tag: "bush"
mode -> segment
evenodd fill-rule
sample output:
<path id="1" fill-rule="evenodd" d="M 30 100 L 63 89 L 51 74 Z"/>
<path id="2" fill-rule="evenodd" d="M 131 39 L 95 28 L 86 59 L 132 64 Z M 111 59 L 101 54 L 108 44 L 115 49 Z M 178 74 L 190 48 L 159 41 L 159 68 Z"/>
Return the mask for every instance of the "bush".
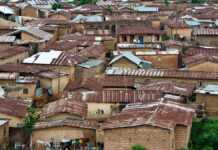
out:
<path id="1" fill-rule="evenodd" d="M 146 150 L 144 146 L 137 144 L 132 146 L 132 150 Z"/>
<path id="2" fill-rule="evenodd" d="M 218 148 L 218 120 L 216 119 L 208 119 L 207 118 L 200 120 L 196 120 L 193 122 L 191 135 L 191 139 L 189 147 L 190 150 L 217 150 Z"/>
<path id="3" fill-rule="evenodd" d="M 23 125 L 24 131 L 28 133 L 29 134 L 31 134 L 33 129 L 33 127 L 38 120 L 38 116 L 36 108 L 30 107 L 27 109 L 27 113 L 28 113 L 25 119 L 24 120 Z"/>
<path id="4" fill-rule="evenodd" d="M 53 11 L 54 10 L 61 9 L 62 7 L 62 5 L 58 3 L 54 3 L 52 6 Z"/>

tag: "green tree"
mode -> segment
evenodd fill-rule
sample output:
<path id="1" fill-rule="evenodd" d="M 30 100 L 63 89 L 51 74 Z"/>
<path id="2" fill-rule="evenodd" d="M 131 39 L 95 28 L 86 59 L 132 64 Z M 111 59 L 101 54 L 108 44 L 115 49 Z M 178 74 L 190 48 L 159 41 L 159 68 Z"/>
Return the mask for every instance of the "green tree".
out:
<path id="1" fill-rule="evenodd" d="M 75 5 L 79 5 L 90 4 L 96 4 L 97 0 L 75 0 L 74 3 Z"/>
<path id="2" fill-rule="evenodd" d="M 193 121 L 191 136 L 191 138 L 189 148 L 191 150 L 217 150 L 218 148 L 218 119 L 203 119 L 201 120 L 197 120 Z"/>
<path id="3" fill-rule="evenodd" d="M 52 6 L 53 11 L 54 10 L 61 9 L 62 7 L 63 6 L 59 3 L 54 3 Z"/>
<path id="4" fill-rule="evenodd" d="M 36 108 L 30 107 L 28 107 L 27 111 L 27 115 L 25 119 L 24 120 L 23 125 L 24 131 L 30 134 L 32 133 L 33 127 L 38 120 L 38 116 Z"/>
<path id="5" fill-rule="evenodd" d="M 169 6 L 169 0 L 164 0 L 165 5 L 168 6 Z"/>
<path id="6" fill-rule="evenodd" d="M 143 146 L 139 144 L 136 144 L 132 146 L 132 150 L 145 150 L 147 149 Z"/>
<path id="7" fill-rule="evenodd" d="M 191 0 L 191 3 L 196 4 L 202 4 L 207 2 L 207 0 Z"/>

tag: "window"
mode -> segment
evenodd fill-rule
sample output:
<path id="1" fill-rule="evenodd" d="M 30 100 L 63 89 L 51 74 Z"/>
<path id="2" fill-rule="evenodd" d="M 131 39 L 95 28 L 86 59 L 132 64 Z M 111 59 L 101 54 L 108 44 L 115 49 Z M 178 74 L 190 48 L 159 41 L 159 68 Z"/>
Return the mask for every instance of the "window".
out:
<path id="1" fill-rule="evenodd" d="M 3 133 L 5 138 L 7 135 L 7 129 L 5 125 L 3 132 L 5 133 Z"/>
<path id="2" fill-rule="evenodd" d="M 139 36 L 139 42 L 140 44 L 144 44 L 144 37 L 143 36 Z"/>
<path id="3" fill-rule="evenodd" d="M 104 114 L 104 110 L 100 109 L 99 108 L 96 112 L 97 115 L 103 115 Z"/>
<path id="4" fill-rule="evenodd" d="M 23 94 L 28 94 L 28 89 L 26 88 L 24 89 L 23 90 Z"/>
<path id="5" fill-rule="evenodd" d="M 127 38 L 125 35 L 123 36 L 122 37 L 123 42 L 127 42 Z"/>
<path id="6" fill-rule="evenodd" d="M 130 41 L 133 42 L 134 42 L 134 37 L 135 39 L 134 35 L 130 35 Z"/>

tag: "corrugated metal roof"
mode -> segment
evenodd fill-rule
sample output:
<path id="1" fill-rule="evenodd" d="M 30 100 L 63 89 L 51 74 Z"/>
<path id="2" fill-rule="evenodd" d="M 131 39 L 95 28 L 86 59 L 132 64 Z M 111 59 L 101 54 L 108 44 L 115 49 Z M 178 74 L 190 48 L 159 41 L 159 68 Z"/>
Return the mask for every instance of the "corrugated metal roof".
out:
<path id="1" fill-rule="evenodd" d="M 103 63 L 103 60 L 93 59 L 91 59 L 83 63 L 79 64 L 80 67 L 87 68 L 87 69 L 95 67 Z"/>
<path id="2" fill-rule="evenodd" d="M 138 57 L 133 54 L 132 52 L 126 52 L 128 51 L 124 52 L 121 52 L 121 54 L 112 59 L 109 64 L 110 65 L 123 58 L 125 58 L 129 60 L 139 66 L 140 64 L 143 60 L 142 60 Z"/>
<path id="3" fill-rule="evenodd" d="M 113 116 L 109 118 L 103 123 L 101 127 L 104 129 L 113 129 L 118 128 L 133 127 L 145 125 L 150 125 L 162 128 L 169 129 L 173 129 L 177 125 L 191 126 L 192 122 L 192 119 L 194 115 L 194 110 L 181 106 L 177 104 L 165 103 L 159 102 L 161 103 L 156 103 L 149 105 L 144 105 L 144 107 L 135 107 L 128 109 L 124 109 L 121 113 L 113 115 Z"/>
<path id="4" fill-rule="evenodd" d="M 133 8 L 135 11 L 142 12 L 158 12 L 159 10 L 159 8 L 157 7 L 150 7 L 142 5 L 141 6 L 137 6 Z"/>
<path id="5" fill-rule="evenodd" d="M 205 80 L 218 80 L 218 73 L 212 72 L 191 71 L 185 70 L 176 70 L 158 69 L 139 69 L 121 68 L 114 67 L 112 68 L 107 68 L 105 72 L 106 75 L 131 76 L 145 77 L 162 78 L 178 78 L 188 79 Z"/>
<path id="6" fill-rule="evenodd" d="M 0 36 L 0 42 L 3 43 L 10 43 L 15 42 L 16 38 L 15 36 Z"/>
<path id="7" fill-rule="evenodd" d="M 0 126 L 1 126 L 7 123 L 9 121 L 7 120 L 0 120 Z"/>
<path id="8" fill-rule="evenodd" d="M 189 20 L 185 20 L 185 23 L 190 26 L 198 26 L 202 23 L 200 23 L 196 21 Z"/>
<path id="9" fill-rule="evenodd" d="M 162 93 L 158 91 L 139 90 L 104 90 L 100 91 L 89 91 L 73 92 L 71 93 L 74 98 L 77 99 L 92 103 L 146 103 L 160 101 L 158 100 L 162 97 Z"/>
<path id="10" fill-rule="evenodd" d="M 4 14 L 12 15 L 15 14 L 14 10 L 11 8 L 7 6 L 0 6 L 0 12 Z"/>
<path id="11" fill-rule="evenodd" d="M 193 35 L 197 36 L 204 35 L 214 36 L 218 36 L 218 29 L 214 28 L 195 28 L 193 31 Z"/>
<path id="12" fill-rule="evenodd" d="M 102 22 L 103 21 L 103 17 L 102 16 L 94 15 L 87 16 L 81 15 L 79 15 L 77 16 L 71 21 L 76 23 L 85 22 Z"/>
<path id="13" fill-rule="evenodd" d="M 74 100 L 71 98 L 62 98 L 62 99 L 49 103 L 44 106 L 42 110 L 41 118 L 45 119 L 46 118 L 57 115 L 63 113 L 67 113 L 76 116 L 82 117 L 86 117 L 87 113 L 87 105 L 86 103 L 82 101 Z"/>
<path id="14" fill-rule="evenodd" d="M 210 84 L 203 86 L 199 88 L 194 92 L 204 94 L 209 94 L 218 95 L 218 85 L 214 84 Z"/>

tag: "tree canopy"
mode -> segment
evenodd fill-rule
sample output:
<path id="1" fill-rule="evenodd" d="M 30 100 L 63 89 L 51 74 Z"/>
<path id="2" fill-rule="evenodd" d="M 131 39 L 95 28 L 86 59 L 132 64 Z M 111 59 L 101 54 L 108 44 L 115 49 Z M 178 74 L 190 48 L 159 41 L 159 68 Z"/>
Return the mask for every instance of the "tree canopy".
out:
<path id="1" fill-rule="evenodd" d="M 193 123 L 192 127 L 191 138 L 190 143 L 189 150 L 217 150 L 218 148 L 218 119 L 204 119 L 200 120 L 195 120 Z"/>
<path id="2" fill-rule="evenodd" d="M 207 0 L 192 0 L 190 1 L 194 4 L 201 4 L 207 2 Z"/>
<path id="3" fill-rule="evenodd" d="M 78 5 L 91 4 L 96 4 L 97 0 L 75 0 L 74 3 L 74 4 Z"/>
<path id="4" fill-rule="evenodd" d="M 30 134 L 32 133 L 33 128 L 34 124 L 38 121 L 38 116 L 36 108 L 30 107 L 28 107 L 27 111 L 28 113 L 25 119 L 24 120 L 23 125 L 24 123 L 24 131 L 25 131 Z"/>

